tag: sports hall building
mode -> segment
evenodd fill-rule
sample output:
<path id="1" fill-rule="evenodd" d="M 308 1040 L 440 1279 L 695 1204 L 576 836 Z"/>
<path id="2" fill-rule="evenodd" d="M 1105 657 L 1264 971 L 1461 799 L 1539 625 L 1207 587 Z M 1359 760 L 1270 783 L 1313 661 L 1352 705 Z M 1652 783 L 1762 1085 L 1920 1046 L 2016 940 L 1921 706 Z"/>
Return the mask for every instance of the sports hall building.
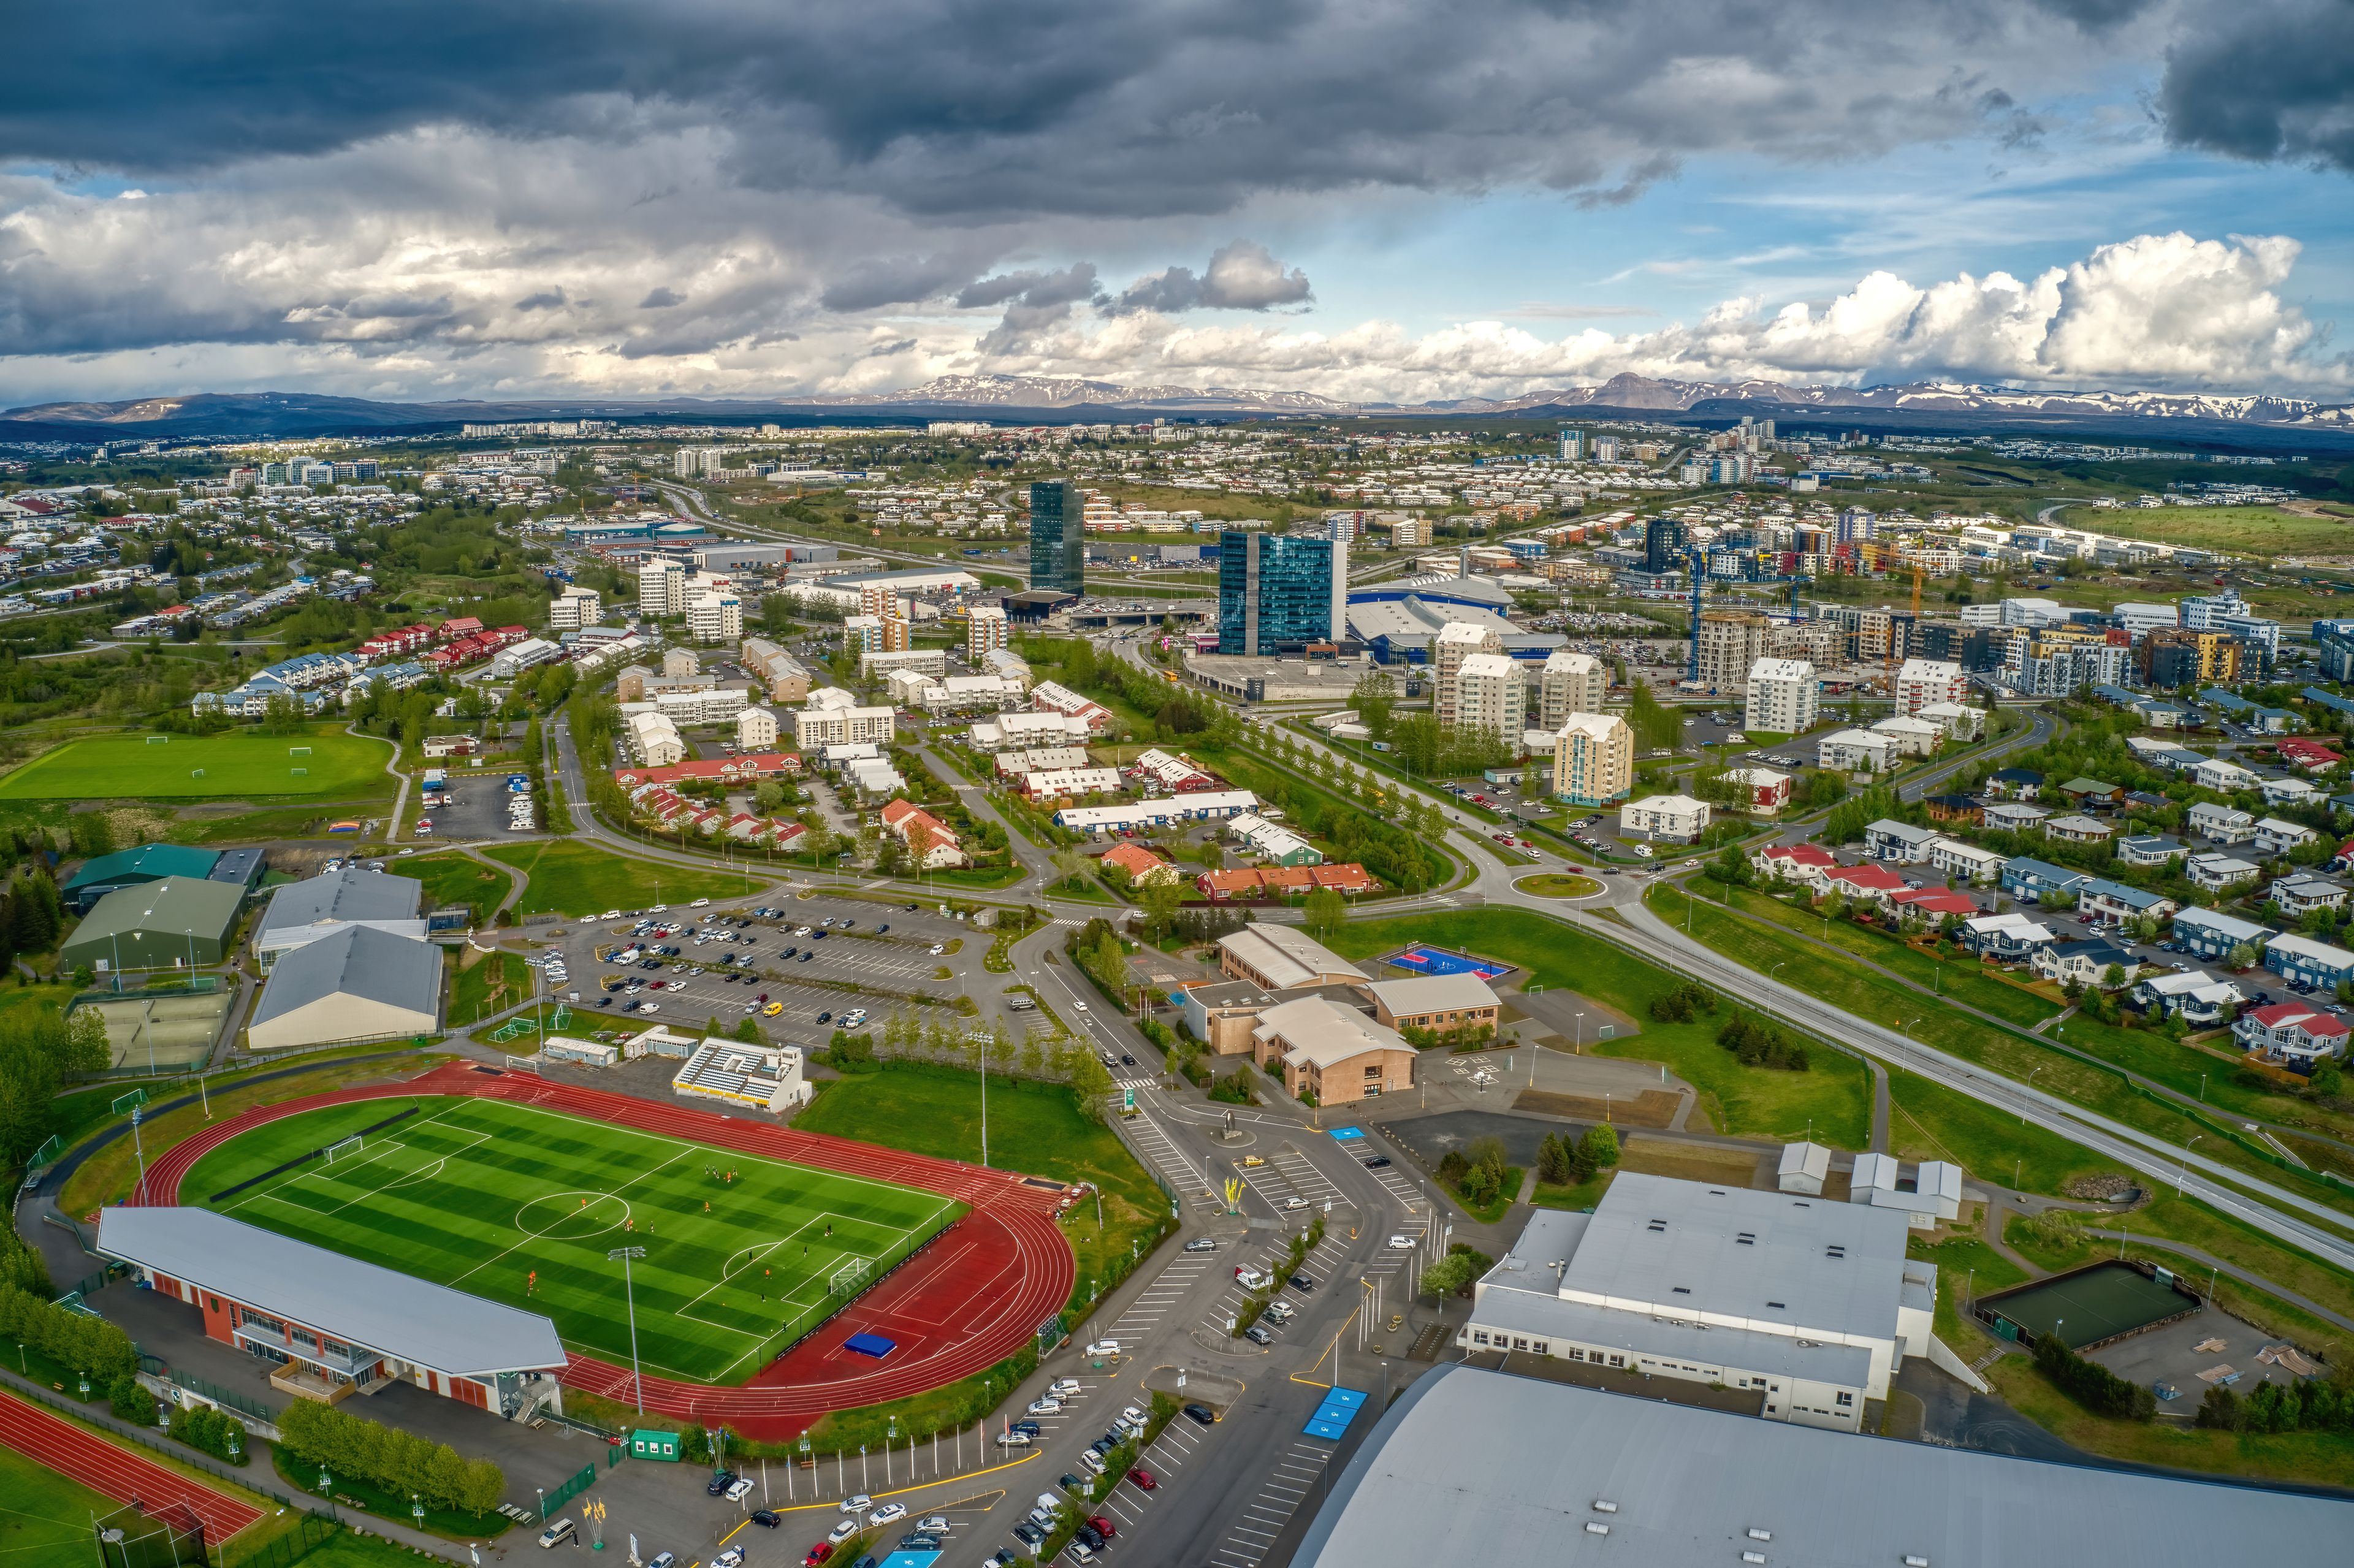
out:
<path id="1" fill-rule="evenodd" d="M 331 1404 L 403 1382 L 512 1419 L 533 1404 L 561 1414 L 557 1375 L 568 1360 L 550 1319 L 277 1234 L 207 1209 L 114 1206 L 101 1212 L 97 1251 L 131 1266 L 142 1282 L 201 1311 L 207 1335 L 273 1364 L 270 1383 L 285 1392 Z"/>

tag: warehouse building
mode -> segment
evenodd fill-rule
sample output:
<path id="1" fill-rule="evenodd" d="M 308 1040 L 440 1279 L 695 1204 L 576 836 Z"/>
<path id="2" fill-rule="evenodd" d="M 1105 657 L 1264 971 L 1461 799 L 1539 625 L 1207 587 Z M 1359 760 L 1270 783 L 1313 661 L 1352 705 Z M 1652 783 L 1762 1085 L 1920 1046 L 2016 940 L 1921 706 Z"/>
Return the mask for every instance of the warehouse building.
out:
<path id="1" fill-rule="evenodd" d="M 2223 1562 L 2316 1563 L 2344 1560 L 2354 1505 L 2329 1498 L 1902 1441 L 1846 1442 L 1830 1433 L 1457 1364 L 1424 1375 L 1393 1403 L 1337 1474 L 1291 1561 L 1296 1568 L 1421 1568 L 1443 1561 L 1477 1561 L 1485 1568 L 1682 1568 L 1707 1563 L 1882 1565 L 1896 1568 L 2082 1568 L 2127 1563 L 2137 1568 L 2210 1568 Z"/>
<path id="2" fill-rule="evenodd" d="M 1520 1351 L 1653 1377 L 1679 1378 L 1754 1393 L 1765 1419 L 1858 1432 L 1867 1401 L 1885 1400 L 1891 1376 L 1908 1356 L 1927 1356 L 1958 1374 L 1963 1363 L 1933 1340 L 1935 1266 L 1906 1257 L 1907 1214 L 1891 1208 L 1829 1202 L 1815 1196 L 1732 1188 L 1622 1171 L 1592 1213 L 1537 1212 L 1511 1253 L 1481 1280 L 1457 1343 L 1467 1351 Z"/>
<path id="3" fill-rule="evenodd" d="M 175 875 L 116 889 L 100 898 L 59 949 L 60 966 L 67 970 L 87 964 L 96 972 L 205 967 L 219 964 L 226 959 L 246 890 L 241 885 L 212 881 L 201 876 Z"/>
<path id="4" fill-rule="evenodd" d="M 332 1404 L 355 1392 L 374 1392 L 389 1382 L 402 1382 L 514 1419 L 531 1404 L 561 1414 L 557 1376 L 568 1360 L 550 1319 L 330 1251 L 201 1208 L 117 1205 L 101 1211 L 97 1251 L 129 1266 L 156 1292 L 198 1308 L 207 1335 L 271 1364 L 270 1383 L 283 1392 Z"/>
<path id="5" fill-rule="evenodd" d="M 361 924 L 350 924 L 280 954 L 247 1029 L 249 1049 L 271 1051 L 426 1034 L 438 1031 L 443 955 L 436 945 Z"/>
<path id="6" fill-rule="evenodd" d="M 268 973 L 284 953 L 353 925 L 362 925 L 421 942 L 427 937 L 427 922 L 421 913 L 423 886 L 419 880 L 356 867 L 346 867 L 276 889 L 254 927 L 250 941 L 260 968 Z"/>

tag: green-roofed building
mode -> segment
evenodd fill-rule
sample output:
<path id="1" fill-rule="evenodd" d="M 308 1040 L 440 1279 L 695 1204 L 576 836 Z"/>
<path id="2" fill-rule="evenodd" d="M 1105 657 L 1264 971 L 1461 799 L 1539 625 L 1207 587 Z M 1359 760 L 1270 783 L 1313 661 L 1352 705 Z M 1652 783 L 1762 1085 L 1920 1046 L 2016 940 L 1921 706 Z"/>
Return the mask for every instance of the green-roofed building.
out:
<path id="1" fill-rule="evenodd" d="M 60 948 L 60 961 L 68 969 L 86 964 L 98 972 L 217 966 L 229 951 L 245 890 L 241 885 L 179 874 L 117 889 L 101 896 Z"/>
<path id="2" fill-rule="evenodd" d="M 63 902 L 77 912 L 87 912 L 100 898 L 119 888 L 154 882 L 167 877 L 206 878 L 211 876 L 220 857 L 220 852 L 179 845 L 152 842 L 89 860 L 80 866 L 64 883 Z"/>

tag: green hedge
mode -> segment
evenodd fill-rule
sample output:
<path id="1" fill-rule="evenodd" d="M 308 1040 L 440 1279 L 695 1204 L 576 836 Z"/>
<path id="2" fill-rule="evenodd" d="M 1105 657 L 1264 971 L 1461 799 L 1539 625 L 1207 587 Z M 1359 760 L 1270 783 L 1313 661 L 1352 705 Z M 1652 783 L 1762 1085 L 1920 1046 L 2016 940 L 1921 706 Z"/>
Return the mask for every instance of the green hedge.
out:
<path id="1" fill-rule="evenodd" d="M 137 1354 L 126 1332 L 110 1321 L 69 1310 L 14 1285 L 0 1285 L 0 1338 L 15 1339 L 91 1380 L 94 1385 L 106 1385 L 136 1371 Z"/>
<path id="2" fill-rule="evenodd" d="M 433 1508 L 467 1511 L 479 1517 L 493 1510 L 504 1495 L 505 1481 L 500 1467 L 487 1459 L 466 1460 L 450 1446 L 304 1399 L 297 1399 L 279 1418 L 282 1449 L 306 1466 L 314 1465 L 372 1483 L 391 1491 L 417 1494 Z"/>

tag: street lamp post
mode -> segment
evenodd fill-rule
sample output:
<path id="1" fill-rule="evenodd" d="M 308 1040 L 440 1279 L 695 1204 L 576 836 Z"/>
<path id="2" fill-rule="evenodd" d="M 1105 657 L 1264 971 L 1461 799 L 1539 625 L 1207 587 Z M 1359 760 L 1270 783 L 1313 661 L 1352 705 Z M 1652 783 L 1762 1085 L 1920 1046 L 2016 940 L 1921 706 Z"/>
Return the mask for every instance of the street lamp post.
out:
<path id="1" fill-rule="evenodd" d="M 2043 1070 L 2043 1065 L 2039 1065 L 2031 1072 L 2028 1078 L 2025 1082 L 2027 1086 L 2031 1086 L 2034 1075 Z M 2020 1118 L 2021 1125 L 2025 1126 L 2025 1102 L 2022 1098 L 2022 1105 Z"/>
<path id="2" fill-rule="evenodd" d="M 2187 1162 L 2191 1145 L 2195 1144 L 2204 1135 L 2194 1135 L 2186 1142 L 2178 1174 L 2178 1196 L 2182 1195 L 2187 1180 Z"/>
<path id="3" fill-rule="evenodd" d="M 644 1413 L 642 1373 L 640 1367 L 638 1342 L 634 1319 L 633 1283 L 631 1266 L 632 1260 L 642 1258 L 646 1255 L 642 1245 L 631 1245 L 610 1250 L 608 1254 L 609 1261 L 618 1259 L 623 1262 L 625 1277 L 625 1295 L 631 1330 L 633 1382 L 637 1409 L 642 1417 Z"/>

